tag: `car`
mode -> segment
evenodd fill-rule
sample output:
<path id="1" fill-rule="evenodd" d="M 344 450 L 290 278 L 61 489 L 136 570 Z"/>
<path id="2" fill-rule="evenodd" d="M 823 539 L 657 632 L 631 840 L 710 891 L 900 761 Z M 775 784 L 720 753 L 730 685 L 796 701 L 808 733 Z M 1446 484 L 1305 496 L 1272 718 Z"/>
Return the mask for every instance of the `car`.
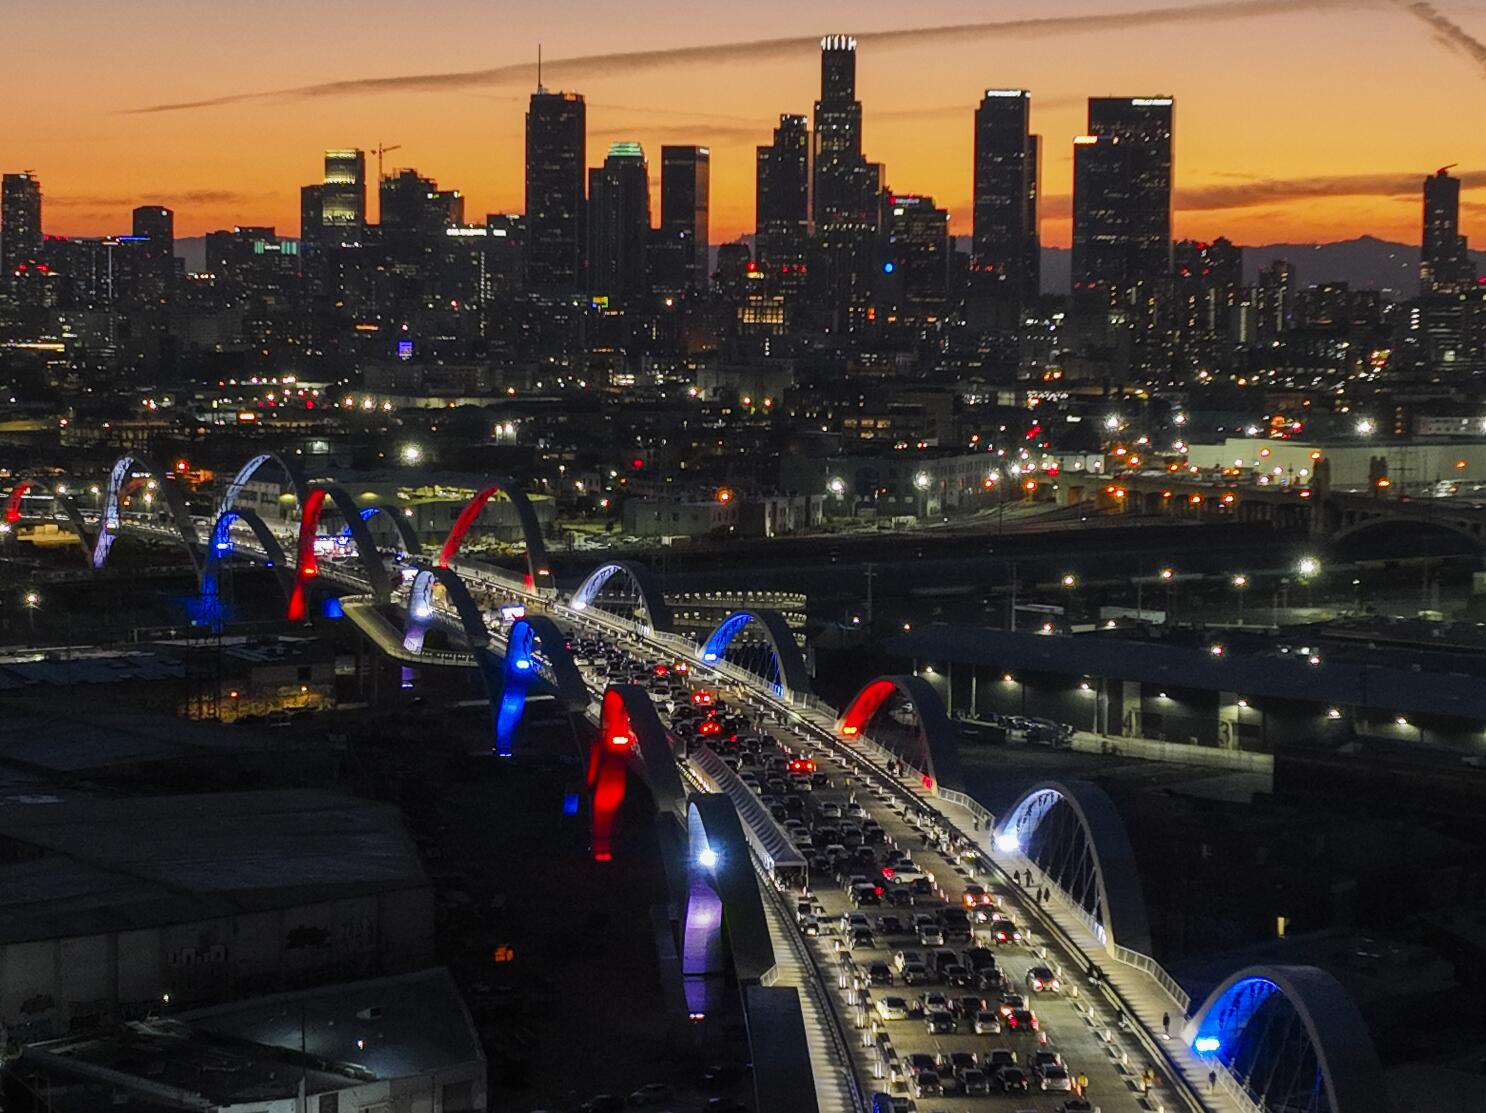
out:
<path id="1" fill-rule="evenodd" d="M 1026 976 L 1026 983 L 1029 989 L 1035 993 L 1056 993 L 1061 991 L 1061 980 L 1051 968 L 1043 965 L 1038 965 L 1030 968 Z"/>
<path id="2" fill-rule="evenodd" d="M 934 896 L 934 889 L 932 881 L 926 877 L 917 877 L 909 884 L 909 888 L 915 897 L 924 896 Z"/>
<path id="3" fill-rule="evenodd" d="M 942 980 L 951 986 L 959 988 L 967 988 L 973 984 L 974 976 L 966 967 L 958 963 L 949 963 L 939 968 L 939 974 Z"/>
<path id="4" fill-rule="evenodd" d="M 973 1019 L 978 1013 L 986 1008 L 986 1003 L 982 998 L 971 996 L 961 996 L 954 999 L 951 1003 L 956 1013 L 967 1020 Z"/>
<path id="5" fill-rule="evenodd" d="M 1045 1092 L 1053 1092 L 1070 1093 L 1073 1089 L 1072 1077 L 1066 1067 L 1059 1065 L 1045 1067 L 1038 1071 L 1038 1077 L 1040 1088 Z"/>
<path id="6" fill-rule="evenodd" d="M 1029 1093 L 1031 1081 L 1026 1071 L 1017 1066 L 1008 1066 L 998 1070 L 995 1077 L 998 1085 L 1003 1093 Z"/>
<path id="7" fill-rule="evenodd" d="M 937 1072 L 925 1071 L 914 1076 L 912 1088 L 914 1097 L 920 1099 L 932 1096 L 943 1096 L 944 1090 L 942 1082 Z"/>
<path id="8" fill-rule="evenodd" d="M 995 1012 L 988 1010 L 981 1010 L 974 1015 L 973 1028 L 975 1034 L 984 1035 L 991 1035 L 1000 1034 L 1002 1027 L 1000 1018 Z"/>
<path id="9" fill-rule="evenodd" d="M 894 984 L 894 977 L 891 966 L 886 961 L 874 961 L 868 965 L 868 978 L 871 985 L 876 986 L 890 986 Z"/>
<path id="10" fill-rule="evenodd" d="M 983 905 L 990 906 L 993 902 L 993 897 L 984 887 L 978 884 L 967 884 L 962 893 L 962 902 L 966 909 L 971 909 Z"/>
<path id="11" fill-rule="evenodd" d="M 950 1002 L 945 994 L 938 992 L 923 994 L 920 999 L 921 1008 L 926 1013 L 938 1010 L 950 1011 Z"/>
<path id="12" fill-rule="evenodd" d="M 946 937 L 957 941 L 970 942 L 973 937 L 973 931 L 969 916 L 962 908 L 947 908 L 939 915 Z"/>
<path id="13" fill-rule="evenodd" d="M 981 946 L 976 946 L 965 951 L 963 958 L 966 965 L 973 971 L 978 973 L 985 969 L 995 969 L 997 964 L 996 956 L 991 949 Z"/>
<path id="14" fill-rule="evenodd" d="M 940 1056 L 940 1075 L 949 1074 L 957 1078 L 966 1070 L 978 1068 L 978 1062 L 974 1054 L 966 1051 L 956 1051 Z"/>
<path id="15" fill-rule="evenodd" d="M 1026 1007 L 1026 999 L 1020 994 L 1013 992 L 1002 993 L 998 1011 L 1004 1016 L 1014 1009 Z"/>
<path id="16" fill-rule="evenodd" d="M 908 884 L 917 880 L 927 880 L 926 874 L 917 865 L 910 861 L 904 861 L 894 864 L 890 864 L 881 868 L 884 878 L 898 884 Z"/>
<path id="17" fill-rule="evenodd" d="M 945 942 L 943 929 L 938 924 L 926 924 L 918 927 L 916 932 L 918 941 L 924 946 L 940 946 Z"/>
<path id="18" fill-rule="evenodd" d="M 909 1019 L 909 1009 L 908 1002 L 904 998 L 895 996 L 879 997 L 875 1003 L 875 1008 L 880 1018 L 885 1021 L 904 1020 Z"/>
<path id="19" fill-rule="evenodd" d="M 869 929 L 859 928 L 851 932 L 849 944 L 849 949 L 867 949 L 874 948 L 876 944 L 873 934 Z"/>
<path id="20" fill-rule="evenodd" d="M 920 961 L 907 964 L 902 970 L 902 979 L 905 985 L 911 986 L 928 984 L 932 978 L 925 963 Z"/>
<path id="21" fill-rule="evenodd" d="M 985 1096 L 990 1094 L 990 1078 L 985 1072 L 977 1068 L 964 1071 L 959 1078 L 961 1090 L 965 1096 Z"/>
<path id="22" fill-rule="evenodd" d="M 907 930 L 901 919 L 894 915 L 886 915 L 879 918 L 877 930 L 880 935 L 891 936 L 907 934 Z"/>
<path id="23" fill-rule="evenodd" d="M 853 885 L 851 892 L 851 899 L 857 908 L 881 906 L 883 902 L 881 890 L 869 884 L 863 885 Z"/>
<path id="24" fill-rule="evenodd" d="M 917 963 L 921 965 L 924 963 L 924 957 L 921 952 L 914 950 L 900 950 L 895 953 L 892 961 L 900 973 L 911 963 Z"/>
<path id="25" fill-rule="evenodd" d="M 895 907 L 912 907 L 915 902 L 915 896 L 910 890 L 899 887 L 895 887 L 888 890 L 886 897 L 888 904 Z"/>
<path id="26" fill-rule="evenodd" d="M 990 932 L 992 939 L 998 944 L 1005 944 L 1020 943 L 1022 939 L 1021 933 L 1017 927 L 1011 920 L 1004 918 L 993 923 Z"/>
<path id="27" fill-rule="evenodd" d="M 871 930 L 871 923 L 866 913 L 856 912 L 843 913 L 840 919 L 841 932 L 846 933 L 856 930 Z"/>
<path id="28" fill-rule="evenodd" d="M 630 1094 L 629 1099 L 630 1105 L 641 1106 L 658 1104 L 674 1100 L 675 1094 L 674 1088 L 666 1084 L 660 1083 L 648 1083 Z"/>
<path id="29" fill-rule="evenodd" d="M 1012 1049 L 999 1047 L 991 1049 L 982 1056 L 982 1065 L 984 1069 L 993 1073 L 1003 1067 L 1015 1065 L 1019 1062 L 1017 1053 Z"/>
<path id="30" fill-rule="evenodd" d="M 826 801 L 821 804 L 819 809 L 821 817 L 826 818 L 839 820 L 842 816 L 842 810 L 840 804 L 833 801 Z"/>
<path id="31" fill-rule="evenodd" d="M 1005 1027 L 1009 1032 L 1033 1033 L 1039 1030 L 1039 1021 L 1034 1011 L 1030 1009 L 1022 1008 L 1012 1010 L 1006 1014 L 1004 1020 Z"/>
<path id="32" fill-rule="evenodd" d="M 914 1075 L 926 1072 L 938 1072 L 938 1061 L 934 1056 L 927 1053 L 920 1052 L 910 1054 L 907 1058 L 907 1069 L 909 1074 Z"/>
<path id="33" fill-rule="evenodd" d="M 1060 1053 L 1044 1048 L 1036 1051 L 1029 1062 L 1030 1066 L 1035 1073 L 1046 1067 L 1053 1066 L 1063 1066 L 1064 1062 Z"/>
<path id="34" fill-rule="evenodd" d="M 909 1099 L 879 1091 L 873 1094 L 869 1113 L 911 1113 L 911 1106 Z"/>
<path id="35" fill-rule="evenodd" d="M 952 1013 L 943 1009 L 937 1009 L 925 1012 L 925 1027 L 927 1032 L 932 1035 L 941 1034 L 952 1034 L 957 1031 L 958 1025 Z"/>
<path id="36" fill-rule="evenodd" d="M 818 937 L 820 933 L 821 927 L 818 917 L 811 915 L 805 915 L 800 918 L 800 925 L 802 933 L 806 936 L 814 937 Z"/>
<path id="37" fill-rule="evenodd" d="M 1080 1098 L 1075 1098 L 1064 1101 L 1057 1106 L 1055 1113 L 1101 1113 L 1100 1107 L 1093 1104 L 1086 1099 Z"/>

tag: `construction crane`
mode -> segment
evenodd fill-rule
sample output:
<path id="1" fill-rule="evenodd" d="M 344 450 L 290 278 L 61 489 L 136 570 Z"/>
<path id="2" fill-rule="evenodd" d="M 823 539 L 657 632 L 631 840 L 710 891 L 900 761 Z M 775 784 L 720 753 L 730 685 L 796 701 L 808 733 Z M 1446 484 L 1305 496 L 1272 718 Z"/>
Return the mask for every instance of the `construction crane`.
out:
<path id="1" fill-rule="evenodd" d="M 380 182 L 384 175 L 384 157 L 386 153 L 402 149 L 402 144 L 390 145 L 384 145 L 380 143 L 374 150 L 378 160 L 378 182 Z"/>
<path id="2" fill-rule="evenodd" d="M 381 218 L 381 186 L 384 176 L 384 157 L 386 153 L 402 149 L 402 144 L 386 145 L 379 142 L 374 151 L 377 157 L 378 164 L 377 184 L 376 188 L 378 199 L 378 217 Z"/>
<path id="3" fill-rule="evenodd" d="M 1452 163 L 1438 169 L 1437 174 L 1439 176 L 1445 175 L 1447 171 L 1454 168 L 1460 164 L 1457 163 Z"/>

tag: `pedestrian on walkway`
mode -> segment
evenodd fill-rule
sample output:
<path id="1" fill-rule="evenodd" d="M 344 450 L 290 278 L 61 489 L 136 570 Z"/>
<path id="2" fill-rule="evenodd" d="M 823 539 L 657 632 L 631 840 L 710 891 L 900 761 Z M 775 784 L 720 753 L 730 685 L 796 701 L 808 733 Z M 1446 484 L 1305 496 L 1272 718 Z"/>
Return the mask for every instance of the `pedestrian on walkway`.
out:
<path id="1" fill-rule="evenodd" d="M 1217 1077 L 1217 1074 L 1215 1070 L 1210 1070 L 1208 1077 L 1210 1091 L 1215 1090 Z"/>
<path id="2" fill-rule="evenodd" d="M 1077 1093 L 1081 1098 L 1086 1094 L 1088 1085 L 1088 1079 L 1086 1074 L 1080 1073 L 1077 1078 Z"/>
<path id="3" fill-rule="evenodd" d="M 1170 1039 L 1170 1017 L 1169 1012 L 1163 1012 L 1162 1021 L 1164 1039 Z"/>

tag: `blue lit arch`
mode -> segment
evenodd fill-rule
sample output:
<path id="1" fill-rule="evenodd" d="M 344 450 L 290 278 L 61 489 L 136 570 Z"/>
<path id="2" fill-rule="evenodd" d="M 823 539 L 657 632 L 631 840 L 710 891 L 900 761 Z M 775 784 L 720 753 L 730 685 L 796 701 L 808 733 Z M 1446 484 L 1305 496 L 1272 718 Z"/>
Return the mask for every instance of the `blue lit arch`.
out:
<path id="1" fill-rule="evenodd" d="M 1087 913 L 1093 931 L 1108 948 L 1118 945 L 1148 956 L 1151 952 L 1150 928 L 1142 884 L 1126 828 L 1112 799 L 1099 786 L 1083 781 L 1044 782 L 1026 791 L 999 821 L 993 837 L 995 847 L 1003 853 L 1037 854 L 1043 845 L 1037 838 L 1047 820 L 1064 827 L 1055 860 L 1037 861 L 1067 896 Z"/>
<path id="2" fill-rule="evenodd" d="M 391 524 L 401 546 L 400 556 L 415 558 L 421 554 L 421 544 L 413 527 L 406 515 L 380 506 L 370 506 L 360 510 L 359 515 L 362 521 L 368 524 L 379 515 Z M 342 544 L 349 544 L 352 540 L 352 529 L 348 522 L 339 535 L 339 539 Z"/>
<path id="3" fill-rule="evenodd" d="M 1354 999 L 1333 976 L 1313 966 L 1260 965 L 1240 969 L 1216 988 L 1186 1023 L 1181 1034 L 1196 1052 L 1227 1073 L 1260 1109 L 1300 1113 L 1389 1113 L 1389 1093 L 1374 1043 Z"/>
<path id="4" fill-rule="evenodd" d="M 263 551 L 265 567 L 272 570 L 287 600 L 292 595 L 294 578 L 279 541 L 257 513 L 251 510 L 228 510 L 219 515 L 214 524 L 202 562 L 199 580 L 202 608 L 215 626 L 221 620 L 220 590 L 220 565 L 235 552 L 232 527 L 239 523 L 249 528 Z"/>
<path id="5" fill-rule="evenodd" d="M 300 507 L 304 505 L 308 490 L 308 486 L 298 466 L 288 458 L 278 453 L 270 452 L 256 455 L 248 460 L 238 471 L 228 486 L 218 507 L 218 516 L 236 508 L 237 501 L 243 490 L 265 464 L 272 462 L 277 464 L 283 472 L 287 483 L 291 488 Z"/>
<path id="6" fill-rule="evenodd" d="M 606 586 L 617 574 L 635 589 L 639 607 L 644 611 L 645 623 L 652 631 L 666 632 L 672 630 L 672 616 L 670 608 L 649 570 L 641 565 L 626 561 L 612 561 L 601 565 L 592 572 L 573 593 L 569 604 L 572 609 L 581 611 L 590 607 Z"/>
<path id="7" fill-rule="evenodd" d="M 136 454 L 127 454 L 118 458 L 112 467 L 106 489 L 92 556 L 93 567 L 99 569 L 104 568 L 121 524 L 120 502 L 125 484 L 133 473 L 138 471 L 154 479 L 163 502 L 194 567 L 199 571 L 200 565 L 199 541 L 194 522 L 189 513 L 182 487 L 173 473 Z"/>
<path id="8" fill-rule="evenodd" d="M 755 670 L 771 687 L 774 695 L 806 694 L 809 690 L 809 678 L 805 663 L 793 633 L 783 615 L 773 609 L 755 609 L 735 612 L 723 619 L 704 641 L 697 654 L 703 663 L 715 665 L 725 661 L 728 648 L 751 623 L 760 634 L 769 652 L 766 673 Z"/>
<path id="9" fill-rule="evenodd" d="M 589 705 L 588 689 L 572 658 L 565 635 L 550 618 L 542 615 L 529 615 L 514 622 L 508 632 L 505 656 L 498 664 L 490 651 L 478 650 L 476 654 L 484 669 L 495 717 L 495 751 L 498 757 L 511 757 L 514 753 L 529 691 L 536 683 L 543 682 L 555 690 L 559 705 L 569 714 L 581 714 Z"/>

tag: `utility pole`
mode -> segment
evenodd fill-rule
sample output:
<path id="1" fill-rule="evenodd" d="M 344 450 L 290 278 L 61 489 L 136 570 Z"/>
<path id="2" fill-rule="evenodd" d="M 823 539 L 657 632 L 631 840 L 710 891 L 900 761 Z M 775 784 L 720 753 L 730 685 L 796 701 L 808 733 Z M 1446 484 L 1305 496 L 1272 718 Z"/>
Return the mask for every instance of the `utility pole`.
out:
<path id="1" fill-rule="evenodd" d="M 865 611 L 865 619 L 867 626 L 871 628 L 873 621 L 873 589 L 876 572 L 875 563 L 868 562 L 864 566 L 867 584 Z"/>
<path id="2" fill-rule="evenodd" d="M 1007 562 L 1010 573 L 1010 584 L 1009 609 L 1007 629 L 1014 632 L 1016 628 L 1017 597 L 1018 589 L 1017 569 L 1014 562 Z"/>

